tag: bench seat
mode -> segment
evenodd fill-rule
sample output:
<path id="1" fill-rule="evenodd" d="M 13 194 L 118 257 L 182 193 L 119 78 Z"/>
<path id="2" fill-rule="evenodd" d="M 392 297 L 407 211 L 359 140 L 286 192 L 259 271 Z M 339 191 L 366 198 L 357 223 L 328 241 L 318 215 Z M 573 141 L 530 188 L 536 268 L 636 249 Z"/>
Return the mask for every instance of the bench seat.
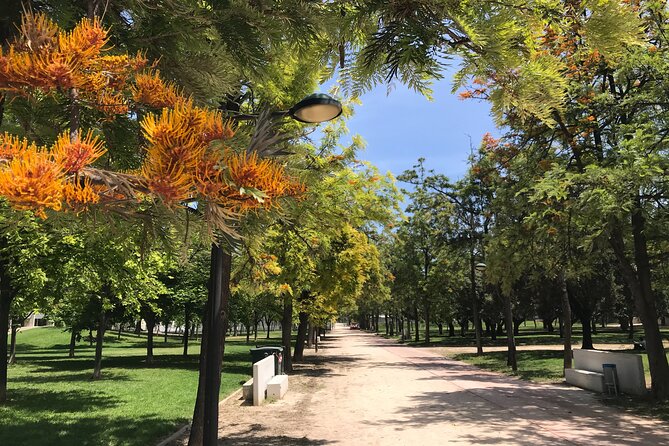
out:
<path id="1" fill-rule="evenodd" d="M 242 385 L 242 395 L 244 400 L 252 400 L 253 398 L 253 378 L 252 378 Z"/>
<path id="2" fill-rule="evenodd" d="M 578 387 L 602 393 L 605 391 L 603 373 L 595 372 L 587 370 L 575 369 L 565 369 L 565 379 L 567 383 Z"/>
<path id="3" fill-rule="evenodd" d="M 276 375 L 268 382 L 267 389 L 267 397 L 269 398 L 282 399 L 288 390 L 288 375 Z"/>

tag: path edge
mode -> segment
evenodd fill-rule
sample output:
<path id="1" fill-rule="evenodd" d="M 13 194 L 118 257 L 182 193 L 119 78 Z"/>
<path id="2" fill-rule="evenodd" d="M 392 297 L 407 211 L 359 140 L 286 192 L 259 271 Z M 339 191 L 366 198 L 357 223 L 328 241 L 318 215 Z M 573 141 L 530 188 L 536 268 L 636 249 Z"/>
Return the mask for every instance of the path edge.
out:
<path id="1" fill-rule="evenodd" d="M 159 442 L 156 446 L 168 446 L 172 442 L 176 440 L 185 434 L 190 427 L 191 423 L 190 422 L 185 424 L 179 429 L 168 437 Z M 223 404 L 236 396 L 238 397 L 241 396 L 243 389 L 240 388 L 229 395 L 219 402 L 219 406 Z"/>

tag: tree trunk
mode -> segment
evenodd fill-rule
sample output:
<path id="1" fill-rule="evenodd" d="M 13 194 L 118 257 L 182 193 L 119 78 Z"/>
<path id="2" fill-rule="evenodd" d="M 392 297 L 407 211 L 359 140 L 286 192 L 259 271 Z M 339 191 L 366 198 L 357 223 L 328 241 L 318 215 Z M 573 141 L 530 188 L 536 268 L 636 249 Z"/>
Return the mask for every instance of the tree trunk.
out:
<path id="1" fill-rule="evenodd" d="M 624 241 L 618 226 L 615 226 L 610 241 L 619 264 L 621 273 L 629 287 L 644 328 L 645 340 L 651 377 L 651 388 L 653 396 L 657 399 L 669 399 L 669 364 L 667 360 L 658 323 L 658 314 L 655 296 L 652 289 L 651 267 L 650 266 L 645 228 L 645 218 L 638 200 L 631 216 L 634 251 L 634 267 L 625 254 Z"/>
<path id="2" fill-rule="evenodd" d="M 12 365 L 16 363 L 16 341 L 18 325 L 15 321 L 11 321 L 11 333 L 10 344 L 8 364 Z"/>
<path id="3" fill-rule="evenodd" d="M 308 315 L 306 312 L 299 312 L 299 322 L 297 335 L 293 358 L 293 362 L 299 362 L 303 361 L 303 356 L 305 343 L 307 335 Z"/>
<path id="4" fill-rule="evenodd" d="M 206 374 L 206 369 L 208 342 L 209 336 L 208 334 L 209 308 L 208 304 L 202 319 L 202 328 L 199 358 L 199 370 L 198 385 L 192 423 L 188 442 L 188 446 L 203 446 L 204 424 L 204 398 Z M 212 268 L 214 262 L 212 258 Z M 208 292 L 211 296 L 211 291 Z"/>
<path id="5" fill-rule="evenodd" d="M 141 334 L 141 323 L 142 319 L 140 318 L 141 319 L 137 320 L 134 330 L 134 334 L 139 335 Z"/>
<path id="6" fill-rule="evenodd" d="M 71 333 L 69 346 L 69 350 L 68 357 L 71 358 L 75 357 L 76 337 L 77 331 L 73 326 L 71 329 Z"/>
<path id="7" fill-rule="evenodd" d="M 415 334 L 414 332 L 415 340 L 416 344 L 420 341 L 419 330 L 419 326 L 420 322 L 418 314 L 418 310 L 417 307 L 414 307 L 415 323 Z"/>
<path id="8" fill-rule="evenodd" d="M 222 248 L 212 243 L 210 261 L 210 275 L 208 291 L 208 302 L 204 313 L 200 356 L 198 388 L 188 446 L 213 446 L 217 444 L 218 432 L 218 407 L 222 361 L 225 343 L 225 332 L 228 320 L 228 308 L 230 296 L 230 276 L 232 264 L 232 258 L 230 254 L 224 252 Z"/>
<path id="9" fill-rule="evenodd" d="M 120 322 L 119 325 L 117 335 L 117 340 L 119 340 L 121 339 L 122 329 L 122 325 Z"/>
<path id="10" fill-rule="evenodd" d="M 311 323 L 308 323 L 308 329 L 307 327 L 308 332 L 307 339 L 307 348 L 310 349 L 313 347 L 314 340 L 315 336 L 315 329 Z"/>
<path id="11" fill-rule="evenodd" d="M 266 320 L 267 328 L 267 330 L 266 339 L 270 339 L 270 334 L 272 321 L 270 320 Z"/>
<path id="12" fill-rule="evenodd" d="M 582 344 L 581 349 L 594 349 L 592 339 L 592 322 L 590 314 L 584 314 L 581 318 L 582 327 L 583 333 Z"/>
<path id="13" fill-rule="evenodd" d="M 631 315 L 629 318 L 629 325 L 628 338 L 629 340 L 633 340 L 634 336 L 634 317 Z"/>
<path id="14" fill-rule="evenodd" d="M 449 320 L 448 325 L 449 331 L 449 335 L 447 336 L 451 337 L 455 336 L 455 328 L 452 320 Z"/>
<path id="15" fill-rule="evenodd" d="M 164 343 L 167 343 L 168 341 L 168 336 L 169 322 L 165 321 L 164 339 Z"/>
<path id="16" fill-rule="evenodd" d="M 430 309 L 430 305 L 426 298 L 425 307 L 425 343 L 429 343 L 430 341 L 430 321 L 431 323 L 430 316 L 431 318 Z"/>
<path id="17" fill-rule="evenodd" d="M 154 339 L 155 319 L 155 315 L 152 310 L 148 310 L 145 318 L 147 329 L 147 347 L 146 364 L 153 364 L 153 355 Z"/>
<path id="18" fill-rule="evenodd" d="M 245 329 L 246 341 L 247 345 L 250 341 L 250 325 L 245 325 Z"/>
<path id="19" fill-rule="evenodd" d="M 572 328 L 571 317 L 571 310 L 567 288 L 566 274 L 563 268 L 559 273 L 559 278 L 561 290 L 562 315 L 564 338 L 564 369 L 572 368 L 572 358 L 571 335 Z"/>
<path id="20" fill-rule="evenodd" d="M 8 367 L 7 358 L 8 353 L 7 349 L 8 341 L 8 335 L 10 319 L 10 311 L 11 303 L 14 297 L 12 291 L 0 290 L 0 404 L 6 402 L 7 398 L 7 371 Z"/>
<path id="21" fill-rule="evenodd" d="M 185 304 L 184 309 L 184 325 L 185 323 L 183 338 L 183 356 L 186 357 L 188 356 L 189 332 L 190 326 L 190 309 L 188 304 Z"/>
<path id="22" fill-rule="evenodd" d="M 101 304 L 101 308 L 97 330 L 96 337 L 95 358 L 94 371 L 91 379 L 96 380 L 101 378 L 102 356 L 102 350 L 106 325 L 106 312 L 104 308 L 102 301 Z"/>
<path id="23" fill-rule="evenodd" d="M 505 321 L 507 336 L 507 366 L 511 367 L 513 371 L 517 371 L 517 362 L 515 340 L 513 329 L 513 313 L 511 300 L 511 296 L 504 292 L 504 301 Z"/>
<path id="24" fill-rule="evenodd" d="M 292 297 L 289 293 L 284 293 L 283 305 L 282 330 L 282 339 L 283 353 L 284 371 L 288 373 L 292 372 L 292 362 L 291 349 L 292 339 L 291 341 L 292 333 L 292 315 L 293 311 L 292 302 Z"/>

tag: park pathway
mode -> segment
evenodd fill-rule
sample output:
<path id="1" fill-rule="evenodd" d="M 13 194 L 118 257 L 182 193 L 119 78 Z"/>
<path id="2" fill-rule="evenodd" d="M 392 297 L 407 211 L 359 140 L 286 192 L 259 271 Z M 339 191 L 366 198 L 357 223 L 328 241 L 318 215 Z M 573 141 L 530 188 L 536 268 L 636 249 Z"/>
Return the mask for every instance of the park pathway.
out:
<path id="1" fill-rule="evenodd" d="M 561 385 L 535 384 L 487 372 L 460 362 L 446 359 L 427 349 L 406 347 L 370 334 L 338 327 L 325 341 L 320 353 L 310 355 L 308 363 L 297 368 L 297 374 L 290 377 L 290 389 L 284 400 L 257 407 L 246 405 L 234 399 L 222 404 L 220 416 L 220 444 L 232 446 L 251 445 L 364 445 L 394 445 L 427 446 L 446 444 L 461 445 L 669 445 L 669 424 L 634 416 L 600 403 L 597 396 L 589 392 Z"/>

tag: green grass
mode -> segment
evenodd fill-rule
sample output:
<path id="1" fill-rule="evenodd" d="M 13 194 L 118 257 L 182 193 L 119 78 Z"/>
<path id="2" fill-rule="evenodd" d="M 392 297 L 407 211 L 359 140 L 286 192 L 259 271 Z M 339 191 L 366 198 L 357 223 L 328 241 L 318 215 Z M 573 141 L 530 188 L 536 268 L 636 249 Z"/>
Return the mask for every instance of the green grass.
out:
<path id="1" fill-rule="evenodd" d="M 460 335 L 459 327 L 456 326 L 455 336 L 449 337 L 446 325 L 442 334 L 438 333 L 436 326 L 432 326 L 430 332 L 431 339 L 429 343 L 424 343 L 424 326 L 421 322 L 420 339 L 417 343 L 413 340 L 415 335 L 412 324 L 412 335 L 410 340 L 404 341 L 407 345 L 423 347 L 476 346 L 473 328 L 469 330 L 464 337 Z M 556 325 L 554 333 L 548 333 L 542 330 L 540 320 L 535 327 L 531 321 L 520 327 L 519 334 L 515 337 L 516 345 L 538 345 L 561 344 L 561 339 Z M 605 328 L 598 328 L 597 333 L 592 335 L 594 344 L 628 344 L 631 348 L 632 344 L 627 332 L 622 332 L 617 325 L 611 324 Z M 506 335 L 497 335 L 497 339 L 493 340 L 484 334 L 482 341 L 483 346 L 506 346 Z M 579 348 L 582 341 L 582 328 L 579 322 L 572 327 L 572 343 L 575 348 Z M 644 336 L 641 326 L 635 326 L 634 339 Z M 397 335 L 390 337 L 385 334 L 385 326 L 381 323 L 379 334 L 387 338 L 400 339 Z M 661 329 L 664 339 L 669 339 L 669 327 Z"/>
<path id="2" fill-rule="evenodd" d="M 487 336 L 482 337 L 484 352 L 483 356 L 467 353 L 450 355 L 454 359 L 464 361 L 482 368 L 538 382 L 559 382 L 563 380 L 563 352 L 559 350 L 551 350 L 541 349 L 541 345 L 558 345 L 562 343 L 557 326 L 554 333 L 548 333 L 542 330 L 540 320 L 536 325 L 531 322 L 521 325 L 519 335 L 515 336 L 516 346 L 537 346 L 537 350 L 529 351 L 517 351 L 518 371 L 514 373 L 506 364 L 506 351 L 490 352 L 485 351 L 486 347 L 499 346 L 503 347 L 507 345 L 506 335 L 498 335 L 496 341 Z M 471 329 L 464 337 L 460 336 L 459 327 L 456 327 L 455 336 L 449 338 L 446 326 L 441 336 L 436 327 L 430 327 L 431 340 L 429 344 L 424 342 L 424 325 L 421 323 L 420 342 L 412 340 L 404 341 L 407 345 L 418 347 L 476 347 L 474 334 Z M 627 332 L 622 332 L 617 325 L 611 324 L 605 328 L 598 328 L 597 333 L 592 335 L 594 345 L 611 344 L 627 344 L 631 349 L 617 351 L 636 354 L 640 352 L 632 350 L 632 341 L 629 340 Z M 573 325 L 572 344 L 573 348 L 580 348 L 582 337 L 582 326 L 577 323 Z M 647 356 L 644 352 L 641 356 L 643 361 L 647 384 L 650 385 L 650 376 Z M 634 339 L 644 336 L 642 327 L 635 326 Z M 669 328 L 661 328 L 663 338 L 669 339 Z M 390 338 L 383 333 L 385 327 L 381 326 L 381 336 Z M 400 339 L 396 335 L 392 338 Z"/>
<path id="3" fill-rule="evenodd" d="M 187 358 L 181 357 L 182 347 L 176 339 L 164 344 L 162 336 L 155 337 L 154 365 L 145 364 L 146 339 L 124 334 L 119 341 L 115 335 L 106 336 L 103 354 L 103 380 L 91 381 L 94 349 L 85 342 L 78 344 L 75 358 L 67 358 L 69 335 L 58 328 L 39 328 L 19 333 L 17 345 L 17 365 L 10 366 L 8 384 L 9 402 L 0 408 L 0 444 L 13 446 L 47 444 L 51 446 L 80 445 L 149 445 L 168 435 L 191 418 L 197 386 L 199 343 L 192 343 Z M 220 395 L 227 395 L 239 388 L 241 383 L 249 378 L 251 371 L 249 348 L 242 337 L 227 339 Z M 279 344 L 279 339 L 267 340 L 258 338 L 258 343 Z"/>
<path id="4" fill-rule="evenodd" d="M 474 354 L 460 354 L 452 355 L 453 359 L 459 360 L 489 370 L 510 375 L 517 376 L 523 379 L 539 382 L 558 382 L 563 380 L 563 352 L 558 350 L 539 350 L 537 351 L 517 351 L 517 360 L 518 370 L 515 374 L 506 364 L 507 356 L 507 351 L 499 352 L 488 352 L 479 357 Z"/>

